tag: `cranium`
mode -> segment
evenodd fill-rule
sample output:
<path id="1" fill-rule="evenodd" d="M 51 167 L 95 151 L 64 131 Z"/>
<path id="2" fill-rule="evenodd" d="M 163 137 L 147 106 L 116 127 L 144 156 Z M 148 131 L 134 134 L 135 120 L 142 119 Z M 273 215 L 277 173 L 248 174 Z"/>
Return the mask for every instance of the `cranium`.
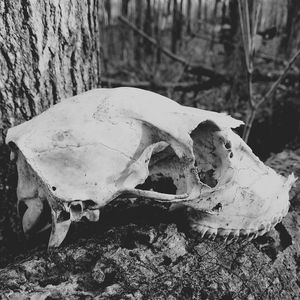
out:
<path id="1" fill-rule="evenodd" d="M 84 217 L 92 221 L 97 221 L 99 217 L 99 210 L 115 198 L 124 196 L 148 198 L 188 207 L 191 226 L 202 234 L 230 236 L 251 236 L 262 235 L 282 219 L 289 209 L 288 192 L 295 179 L 292 174 L 287 179 L 277 174 L 258 159 L 238 135 L 230 129 L 240 126 L 242 122 L 223 114 L 182 106 L 167 98 L 151 92 L 133 88 L 118 88 L 114 89 L 95 89 L 63 101 L 33 119 L 8 130 L 7 140 L 12 150 L 12 157 L 16 160 L 18 173 L 18 184 L 17 191 L 19 211 L 25 233 L 30 234 L 42 229 L 47 220 L 51 220 L 52 229 L 48 246 L 59 246 L 64 239 L 71 223 L 79 221 Z M 172 193 L 156 187 L 162 179 L 171 181 L 175 187 Z"/>

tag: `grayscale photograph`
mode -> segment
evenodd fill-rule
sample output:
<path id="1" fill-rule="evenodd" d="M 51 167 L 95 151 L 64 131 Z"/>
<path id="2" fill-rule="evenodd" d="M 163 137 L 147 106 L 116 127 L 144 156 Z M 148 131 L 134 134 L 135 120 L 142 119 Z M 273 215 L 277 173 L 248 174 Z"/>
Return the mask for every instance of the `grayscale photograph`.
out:
<path id="1" fill-rule="evenodd" d="M 300 150 L 300 0 L 0 0 L 0 300 L 106 300 L 300 300 Z"/>

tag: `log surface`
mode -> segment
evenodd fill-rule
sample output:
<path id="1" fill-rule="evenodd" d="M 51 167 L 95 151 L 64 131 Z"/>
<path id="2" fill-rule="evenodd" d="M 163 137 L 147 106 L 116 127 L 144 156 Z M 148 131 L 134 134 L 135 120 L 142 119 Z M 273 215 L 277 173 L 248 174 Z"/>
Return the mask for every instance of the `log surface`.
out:
<path id="1" fill-rule="evenodd" d="M 79 226 L 79 231 L 73 231 L 63 246 L 50 252 L 46 252 L 45 245 L 27 250 L 12 263 L 0 270 L 0 295 L 5 299 L 155 299 L 300 299 L 299 273 L 300 255 L 300 237 L 298 228 L 300 223 L 300 186 L 298 182 L 291 194 L 291 207 L 287 216 L 269 233 L 251 242 L 245 241 L 225 243 L 219 240 L 213 241 L 202 239 L 185 227 L 183 220 L 177 216 L 170 216 L 166 207 L 146 201 L 139 204 L 131 204 L 123 200 L 104 209 L 100 223 L 94 225 Z M 268 159 L 268 164 L 284 174 L 294 171 L 296 176 L 300 176 L 300 151 L 291 151 L 287 150 Z"/>

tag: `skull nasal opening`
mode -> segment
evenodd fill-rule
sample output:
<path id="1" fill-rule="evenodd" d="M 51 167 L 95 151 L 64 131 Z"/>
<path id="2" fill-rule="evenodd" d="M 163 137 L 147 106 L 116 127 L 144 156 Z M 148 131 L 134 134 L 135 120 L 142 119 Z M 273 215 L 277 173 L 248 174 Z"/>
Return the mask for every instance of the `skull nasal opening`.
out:
<path id="1" fill-rule="evenodd" d="M 211 187 L 215 187 L 217 185 L 219 176 L 218 176 L 222 163 L 221 157 L 218 154 L 218 147 L 223 147 L 225 148 L 229 146 L 225 141 L 221 139 L 219 135 L 220 129 L 214 122 L 210 121 L 206 121 L 201 123 L 192 131 L 190 135 L 193 141 L 193 150 L 195 157 L 195 166 L 197 170 L 198 176 L 200 181 L 205 184 Z"/>

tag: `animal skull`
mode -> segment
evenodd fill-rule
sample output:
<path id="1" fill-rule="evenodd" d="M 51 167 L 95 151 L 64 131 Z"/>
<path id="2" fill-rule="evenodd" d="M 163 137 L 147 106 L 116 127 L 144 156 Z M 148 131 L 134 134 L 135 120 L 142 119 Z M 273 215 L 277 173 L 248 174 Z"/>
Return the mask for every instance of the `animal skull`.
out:
<path id="1" fill-rule="evenodd" d="M 78 222 L 84 217 L 92 221 L 99 220 L 99 210 L 115 198 L 124 196 L 143 197 L 189 207 L 189 218 L 192 227 L 203 235 L 239 236 L 243 235 L 252 237 L 263 234 L 282 219 L 289 209 L 288 192 L 295 179 L 291 174 L 287 179 L 277 174 L 258 159 L 247 145 L 231 129 L 239 126 L 243 123 L 223 114 L 182 106 L 167 98 L 151 92 L 133 88 L 118 88 L 114 89 L 96 89 L 65 100 L 33 119 L 9 130 L 7 139 L 17 163 L 18 177 L 17 191 L 19 212 L 21 216 L 24 231 L 27 235 L 41 230 L 51 215 L 52 229 L 49 242 L 49 247 L 58 247 L 64 239 L 72 222 Z M 155 183 L 163 178 L 171 179 L 176 189 L 173 194 L 155 189 Z"/>

